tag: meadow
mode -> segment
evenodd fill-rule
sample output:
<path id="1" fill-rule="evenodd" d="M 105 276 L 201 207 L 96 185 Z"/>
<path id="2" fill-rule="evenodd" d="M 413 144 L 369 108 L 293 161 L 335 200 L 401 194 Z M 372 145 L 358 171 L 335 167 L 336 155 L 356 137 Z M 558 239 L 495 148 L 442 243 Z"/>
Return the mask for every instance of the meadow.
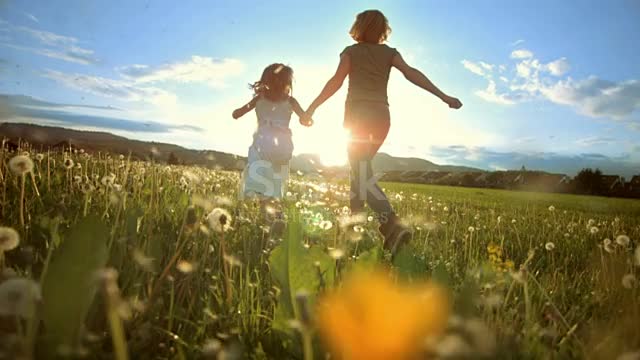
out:
<path id="1" fill-rule="evenodd" d="M 17 151 L 0 150 L 0 358 L 179 359 L 206 358 L 231 359 L 292 359 L 329 358 L 406 359 L 640 359 L 640 292 L 637 279 L 640 268 L 640 201 L 595 197 L 387 183 L 383 185 L 394 207 L 414 232 L 413 241 L 392 259 L 383 251 L 375 217 L 349 215 L 347 183 L 294 173 L 284 202 L 267 206 L 237 197 L 240 173 L 133 161 L 124 155 L 69 150 L 65 152 L 40 151 L 24 145 Z M 279 232 L 278 208 L 284 210 L 286 229 Z"/>

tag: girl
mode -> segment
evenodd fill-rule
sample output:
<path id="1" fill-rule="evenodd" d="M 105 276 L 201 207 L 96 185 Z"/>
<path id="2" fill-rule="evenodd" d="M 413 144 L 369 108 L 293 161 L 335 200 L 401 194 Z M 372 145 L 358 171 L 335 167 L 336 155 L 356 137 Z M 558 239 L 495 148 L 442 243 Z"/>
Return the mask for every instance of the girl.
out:
<path id="1" fill-rule="evenodd" d="M 289 124 L 293 111 L 300 117 L 305 114 L 298 102 L 291 96 L 293 76 L 293 70 L 284 64 L 276 63 L 266 67 L 260 80 L 249 86 L 254 92 L 253 98 L 245 105 L 235 110 L 232 115 L 233 119 L 237 119 L 255 108 L 258 122 L 258 126 L 253 138 L 253 142 L 248 151 L 248 162 L 243 174 L 241 196 L 258 197 L 263 200 L 276 199 L 281 199 L 286 192 L 286 187 L 289 171 L 289 161 L 292 155 L 293 147 Z M 301 124 L 308 126 L 312 124 L 309 116 L 307 123 L 300 119 Z"/>
<path id="2" fill-rule="evenodd" d="M 407 65 L 397 50 L 384 44 L 391 31 L 386 17 L 379 10 L 367 10 L 357 15 L 356 19 L 350 31 L 350 35 L 357 43 L 345 48 L 340 55 L 340 60 L 336 73 L 326 84 L 322 91 L 306 111 L 305 119 L 310 119 L 316 109 L 340 89 L 345 78 L 349 77 L 348 93 L 345 108 L 344 127 L 350 131 L 351 135 L 348 146 L 348 156 L 351 169 L 350 174 L 351 198 L 350 204 L 352 213 L 362 212 L 366 202 L 377 215 L 381 225 L 380 230 L 384 237 L 384 247 L 395 255 L 401 244 L 409 240 L 411 235 L 408 229 L 400 223 L 387 198 L 377 184 L 372 172 L 371 161 L 386 138 L 390 125 L 390 117 L 387 96 L 387 85 L 391 67 L 397 68 L 411 83 L 432 93 L 453 109 L 458 109 L 463 105 L 458 99 L 447 95 L 437 88 L 422 72 Z"/>

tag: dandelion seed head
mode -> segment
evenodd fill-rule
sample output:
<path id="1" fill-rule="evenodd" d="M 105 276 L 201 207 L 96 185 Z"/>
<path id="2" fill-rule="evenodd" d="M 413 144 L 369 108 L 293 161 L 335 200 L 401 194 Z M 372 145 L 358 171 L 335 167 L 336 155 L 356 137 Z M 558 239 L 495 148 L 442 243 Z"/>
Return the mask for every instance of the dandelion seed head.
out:
<path id="1" fill-rule="evenodd" d="M 37 161 L 41 162 L 42 161 L 44 160 L 44 154 L 40 153 L 38 153 L 35 157 Z"/>
<path id="2" fill-rule="evenodd" d="M 466 358 L 473 354 L 473 350 L 469 344 L 465 340 L 462 336 L 455 334 L 449 334 L 439 341 L 434 349 L 439 358 Z"/>
<path id="3" fill-rule="evenodd" d="M 206 217 L 210 228 L 215 232 L 222 233 L 227 231 L 231 229 L 232 218 L 228 211 L 224 209 L 220 208 L 214 208 Z"/>
<path id="4" fill-rule="evenodd" d="M 10 159 L 9 164 L 8 163 L 10 169 L 14 174 L 18 176 L 22 176 L 32 171 L 33 169 L 33 163 L 31 159 L 27 156 L 23 155 L 17 155 Z"/>
<path id="5" fill-rule="evenodd" d="M 193 272 L 195 268 L 193 264 L 190 262 L 184 260 L 180 260 L 177 264 L 176 267 L 178 270 L 184 274 L 187 274 Z"/>
<path id="6" fill-rule="evenodd" d="M 622 247 L 626 247 L 628 246 L 630 242 L 630 238 L 626 235 L 618 235 L 615 240 L 616 244 L 617 244 Z"/>
<path id="7" fill-rule="evenodd" d="M 203 344 L 202 349 L 202 353 L 205 359 L 206 358 L 216 358 L 216 357 L 222 349 L 222 343 L 220 340 L 216 339 L 209 339 Z"/>
<path id="8" fill-rule="evenodd" d="M 322 220 L 319 224 L 318 227 L 323 230 L 328 230 L 332 228 L 333 227 L 333 223 L 330 221 L 326 220 Z"/>
<path id="9" fill-rule="evenodd" d="M 18 232 L 12 228 L 8 227 L 0 227 L 0 253 L 7 251 L 13 250 L 18 246 L 20 242 L 20 238 Z"/>
<path id="10" fill-rule="evenodd" d="M 637 279 L 634 274 L 628 273 L 630 274 L 626 274 L 623 276 L 621 281 L 624 288 L 628 289 L 632 289 L 636 287 L 638 283 Z"/>
<path id="11" fill-rule="evenodd" d="M 555 206 L 551 205 L 548 207 L 548 209 L 550 212 L 554 212 L 555 210 Z"/>
<path id="12" fill-rule="evenodd" d="M 101 179 L 101 182 L 103 186 L 107 187 L 111 187 L 114 183 L 116 178 L 115 174 L 111 174 L 103 176 Z"/>
<path id="13" fill-rule="evenodd" d="M 150 272 L 153 271 L 153 258 L 146 256 L 142 251 L 138 249 L 134 249 L 132 253 L 132 256 L 135 262 L 141 267 L 145 270 Z"/>
<path id="14" fill-rule="evenodd" d="M 551 251 L 555 249 L 555 244 L 552 242 L 548 242 L 545 244 L 545 248 L 547 251 Z"/>
<path id="15" fill-rule="evenodd" d="M 64 167 L 68 170 L 72 169 L 74 165 L 74 161 L 70 158 L 65 158 L 63 163 Z"/>
<path id="16" fill-rule="evenodd" d="M 329 250 L 329 255 L 335 260 L 337 260 L 344 257 L 345 253 L 344 250 L 343 250 L 339 248 L 333 248 Z"/>
<path id="17" fill-rule="evenodd" d="M 240 267 L 243 265 L 242 263 L 236 256 L 228 254 L 223 256 L 224 261 L 228 263 L 230 266 L 235 267 Z"/>
<path id="18" fill-rule="evenodd" d="M 468 228 L 468 232 L 472 233 L 476 230 L 473 226 L 469 226 Z"/>
<path id="19" fill-rule="evenodd" d="M 591 226 L 589 230 L 592 235 L 594 235 L 598 233 L 599 232 L 599 228 L 595 226 Z"/>
<path id="20" fill-rule="evenodd" d="M 41 300 L 41 292 L 39 284 L 32 280 L 24 278 L 11 278 L 0 283 L 0 316 L 17 316 L 28 319 L 33 317 L 35 312 L 37 303 Z"/>

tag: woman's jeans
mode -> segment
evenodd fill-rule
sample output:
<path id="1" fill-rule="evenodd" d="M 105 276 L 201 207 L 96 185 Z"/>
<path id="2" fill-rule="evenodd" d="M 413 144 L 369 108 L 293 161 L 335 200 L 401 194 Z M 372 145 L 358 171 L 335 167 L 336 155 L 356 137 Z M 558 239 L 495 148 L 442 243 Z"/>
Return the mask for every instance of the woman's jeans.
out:
<path id="1" fill-rule="evenodd" d="M 388 199 L 379 186 L 373 172 L 371 161 L 384 141 L 388 133 L 390 125 L 390 118 L 388 105 L 376 102 L 359 102 L 355 103 L 347 103 L 345 113 L 345 128 L 352 132 L 348 145 L 348 155 L 350 166 L 350 205 L 352 213 L 363 211 L 365 203 L 376 213 L 380 222 L 385 223 L 394 213 Z"/>

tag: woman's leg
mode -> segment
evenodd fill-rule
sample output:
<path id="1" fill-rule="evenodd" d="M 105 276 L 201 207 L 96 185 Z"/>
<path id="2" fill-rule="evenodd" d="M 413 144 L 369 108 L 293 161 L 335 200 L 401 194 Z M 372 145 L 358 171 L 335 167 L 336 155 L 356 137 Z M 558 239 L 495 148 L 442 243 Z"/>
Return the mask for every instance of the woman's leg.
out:
<path id="1" fill-rule="evenodd" d="M 370 208 L 377 214 L 379 219 L 384 222 L 387 219 L 393 215 L 393 209 L 387 197 L 379 186 L 375 177 L 370 160 L 364 160 L 363 165 L 366 169 L 366 176 L 364 177 L 367 185 L 365 199 Z"/>
<path id="2" fill-rule="evenodd" d="M 375 113 L 381 118 L 368 119 L 351 125 L 351 136 L 348 148 L 350 167 L 351 201 L 350 203 L 352 212 L 358 212 L 363 210 L 365 201 L 382 221 L 392 216 L 393 210 L 386 196 L 378 185 L 372 168 L 371 161 L 386 138 L 389 128 L 389 120 L 384 111 Z"/>

